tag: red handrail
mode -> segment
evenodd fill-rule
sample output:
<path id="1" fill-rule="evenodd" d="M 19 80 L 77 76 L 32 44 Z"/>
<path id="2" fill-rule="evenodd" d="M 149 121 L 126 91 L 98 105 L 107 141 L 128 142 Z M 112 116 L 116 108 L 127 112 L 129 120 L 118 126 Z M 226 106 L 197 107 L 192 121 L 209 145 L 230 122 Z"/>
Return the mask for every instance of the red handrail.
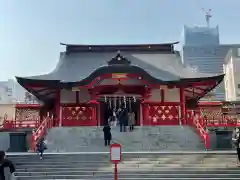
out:
<path id="1" fill-rule="evenodd" d="M 202 122 L 201 118 L 195 117 L 194 120 L 194 124 L 199 135 L 204 142 L 204 143 L 206 150 L 209 150 L 210 148 L 210 141 L 208 132 L 205 130 L 202 124 Z"/>
<path id="2" fill-rule="evenodd" d="M 194 126 L 200 138 L 203 140 L 206 150 L 209 150 L 210 148 L 210 140 L 208 132 L 204 129 L 204 122 L 202 118 L 201 119 L 200 115 L 194 115 L 194 111 L 189 111 L 187 112 L 188 118 L 188 124 Z"/>
<path id="3" fill-rule="evenodd" d="M 39 139 L 40 138 L 45 136 L 47 132 L 47 128 L 48 129 L 53 127 L 53 118 L 51 117 L 46 117 L 37 129 L 34 129 L 32 135 L 31 139 L 30 150 L 34 152 L 36 149 L 36 144 Z"/>

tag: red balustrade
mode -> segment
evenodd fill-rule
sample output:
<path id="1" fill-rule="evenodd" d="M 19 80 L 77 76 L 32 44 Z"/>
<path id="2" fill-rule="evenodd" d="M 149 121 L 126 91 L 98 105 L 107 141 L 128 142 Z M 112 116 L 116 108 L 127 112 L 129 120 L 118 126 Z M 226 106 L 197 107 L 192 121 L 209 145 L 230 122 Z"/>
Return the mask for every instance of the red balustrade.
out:
<path id="1" fill-rule="evenodd" d="M 54 119 L 49 117 L 46 117 L 37 129 L 34 129 L 32 135 L 31 139 L 30 150 L 34 152 L 36 149 L 36 144 L 37 142 L 40 138 L 45 136 L 47 132 L 48 129 L 53 127 Z"/>
<path id="2" fill-rule="evenodd" d="M 20 120 L 12 120 L 4 119 L 3 123 L 2 124 L 0 129 L 5 130 L 17 129 L 26 128 L 34 128 L 39 127 L 40 123 L 40 118 L 35 118 L 37 119 Z"/>
<path id="3" fill-rule="evenodd" d="M 194 114 L 194 111 L 189 111 L 187 112 L 188 124 L 193 126 L 194 128 L 195 126 L 196 131 L 201 139 L 203 140 L 206 150 L 209 150 L 210 148 L 210 140 L 209 135 L 207 131 L 204 126 L 204 122 L 203 118 L 201 118 L 198 114 Z"/>

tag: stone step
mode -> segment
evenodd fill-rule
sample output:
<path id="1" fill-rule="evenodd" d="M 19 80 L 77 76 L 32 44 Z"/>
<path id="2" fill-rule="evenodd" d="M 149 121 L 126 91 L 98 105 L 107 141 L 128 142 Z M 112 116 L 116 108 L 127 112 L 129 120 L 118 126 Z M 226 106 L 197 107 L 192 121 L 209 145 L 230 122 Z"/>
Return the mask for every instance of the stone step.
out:
<path id="1" fill-rule="evenodd" d="M 181 154 L 171 154 L 143 153 L 141 158 L 141 153 L 128 153 L 123 155 L 123 161 L 118 165 L 119 179 L 124 179 L 128 180 L 133 179 L 150 179 L 148 180 L 155 179 L 209 179 L 240 179 L 240 173 L 239 168 L 236 167 L 236 158 L 235 154 Z M 109 179 L 113 179 L 114 165 L 109 160 L 108 154 L 46 154 L 43 160 L 40 160 L 38 156 L 34 155 L 23 155 L 19 156 L 9 155 L 8 156 L 16 165 L 17 170 L 15 174 L 17 180 L 26 180 L 31 179 L 35 180 L 66 179 L 79 179 L 83 180 L 96 179 L 100 179 L 104 180 Z M 96 160 L 93 159 L 100 159 L 100 161 Z"/>
<path id="2" fill-rule="evenodd" d="M 44 172 L 18 172 L 14 174 L 17 176 L 36 176 L 63 175 L 73 175 L 94 176 L 103 175 L 107 174 L 111 174 L 113 173 L 113 169 L 110 171 L 83 171 L 71 170 L 67 169 L 69 170 L 64 171 Z M 173 174 L 171 173 L 180 174 L 178 175 L 183 174 L 213 174 L 213 176 L 216 172 L 216 170 L 206 170 L 208 169 L 201 170 L 197 170 L 197 173 L 196 170 L 197 169 L 190 171 L 186 169 L 172 170 L 162 170 L 161 167 L 158 171 L 142 170 L 137 170 L 131 169 L 131 171 L 123 170 L 120 169 L 118 172 L 120 173 L 118 174 L 126 174 L 124 175 L 130 174 L 134 174 L 134 173 L 139 175 L 150 174 L 156 174 L 160 175 L 165 174 Z M 230 170 L 224 169 L 226 170 L 217 170 L 218 174 L 225 174 L 240 175 L 240 173 L 239 169 Z"/>
<path id="3" fill-rule="evenodd" d="M 164 173 L 158 174 L 160 173 L 155 174 L 151 173 L 143 174 L 139 174 L 136 172 L 132 172 L 131 174 L 119 173 L 118 177 L 120 178 L 118 179 L 129 179 L 136 178 L 140 179 L 145 178 L 151 179 L 152 178 L 158 179 L 156 178 L 163 178 L 167 179 L 172 178 L 184 178 L 188 179 L 193 178 L 203 178 L 201 179 L 208 178 L 214 178 L 219 179 L 223 178 L 227 179 L 232 178 L 239 178 L 240 176 L 239 174 L 220 174 L 216 171 L 215 173 L 209 174 L 208 173 L 200 174 L 197 172 L 196 172 L 193 174 L 185 173 L 187 174 L 180 174 L 174 172 L 174 171 L 171 173 Z M 46 177 L 49 179 L 101 179 L 110 178 L 114 179 L 114 177 L 113 173 L 102 174 L 82 175 L 54 175 L 40 176 L 42 175 L 36 176 L 18 176 L 17 179 L 19 180 L 42 179 L 46 179 Z"/>
<path id="4" fill-rule="evenodd" d="M 204 146 L 196 133 L 191 127 L 185 126 L 161 126 L 149 127 L 143 126 L 145 127 L 136 127 L 133 132 L 119 132 L 119 127 L 112 128 L 112 142 L 119 143 L 122 145 L 123 151 L 150 151 L 173 150 L 203 150 Z M 110 148 L 104 146 L 102 127 L 58 127 L 50 130 L 46 138 L 48 143 L 48 148 L 47 152 L 97 152 L 108 152 Z"/>

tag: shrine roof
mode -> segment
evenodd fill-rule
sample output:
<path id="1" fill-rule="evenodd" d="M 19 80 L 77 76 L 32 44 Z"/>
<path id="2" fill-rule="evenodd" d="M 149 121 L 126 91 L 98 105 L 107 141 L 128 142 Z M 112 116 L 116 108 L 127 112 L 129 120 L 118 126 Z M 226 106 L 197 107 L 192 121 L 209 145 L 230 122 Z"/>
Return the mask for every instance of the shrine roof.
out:
<path id="1" fill-rule="evenodd" d="M 205 78 L 209 78 L 213 77 L 220 76 L 220 74 L 216 74 L 204 73 L 194 71 L 190 68 L 183 65 L 180 58 L 178 54 L 174 52 L 169 53 L 157 52 L 145 52 L 122 52 L 120 54 L 130 61 L 131 61 L 131 65 L 108 65 L 107 61 L 111 60 L 112 58 L 116 56 L 116 52 L 93 52 L 75 53 L 69 54 L 65 53 L 61 53 L 59 61 L 55 69 L 51 72 L 47 74 L 35 76 L 27 77 L 17 77 L 18 81 L 24 80 L 35 81 L 33 80 L 40 81 L 52 81 L 64 83 L 78 82 L 82 85 L 87 82 L 88 77 L 96 75 L 100 75 L 102 73 L 142 73 L 144 71 L 150 76 L 155 79 L 165 83 L 177 81 L 194 79 L 195 82 L 198 79 Z"/>
<path id="2" fill-rule="evenodd" d="M 104 74 L 119 73 L 127 73 L 140 74 L 145 79 L 154 84 L 181 84 L 185 82 L 197 82 L 209 79 L 216 79 L 216 85 L 221 82 L 224 76 L 223 74 L 216 74 L 202 73 L 194 71 L 190 68 L 183 65 L 179 53 L 175 52 L 173 47 L 173 43 L 170 44 L 164 44 L 156 45 L 155 49 L 152 44 L 144 45 L 103 45 L 105 46 L 97 45 L 66 45 L 66 52 L 60 53 L 60 57 L 55 69 L 51 72 L 47 74 L 28 77 L 16 77 L 18 82 L 23 86 L 30 84 L 35 84 L 44 85 L 50 88 L 59 87 L 83 86 L 91 83 L 96 78 Z M 118 56 L 120 56 L 127 61 L 130 61 L 127 64 L 109 63 Z M 76 50 L 70 50 L 67 48 L 76 48 Z M 161 47 L 165 46 L 169 48 L 161 49 Z M 117 49 L 120 50 L 117 54 Z"/>

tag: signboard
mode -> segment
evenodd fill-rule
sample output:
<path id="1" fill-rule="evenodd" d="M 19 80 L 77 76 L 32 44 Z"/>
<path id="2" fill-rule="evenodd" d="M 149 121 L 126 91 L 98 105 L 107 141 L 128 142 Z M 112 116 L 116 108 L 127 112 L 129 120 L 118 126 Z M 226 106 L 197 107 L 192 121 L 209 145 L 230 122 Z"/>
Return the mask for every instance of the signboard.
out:
<path id="1" fill-rule="evenodd" d="M 127 79 L 128 78 L 126 73 L 113 73 L 112 76 L 113 79 Z"/>
<path id="2" fill-rule="evenodd" d="M 121 145 L 116 143 L 117 144 L 111 144 L 110 149 L 110 160 L 114 163 L 116 164 L 121 161 L 122 155 L 121 149 Z"/>
<path id="3" fill-rule="evenodd" d="M 80 87 L 72 87 L 72 91 L 80 91 Z"/>

